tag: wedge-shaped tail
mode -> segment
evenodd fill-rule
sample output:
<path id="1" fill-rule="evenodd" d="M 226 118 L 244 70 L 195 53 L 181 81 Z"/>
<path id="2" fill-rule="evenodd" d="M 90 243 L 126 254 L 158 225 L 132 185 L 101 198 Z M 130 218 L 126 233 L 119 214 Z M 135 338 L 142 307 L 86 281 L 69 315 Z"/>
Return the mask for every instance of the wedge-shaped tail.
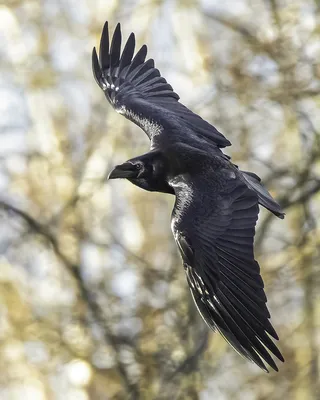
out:
<path id="1" fill-rule="evenodd" d="M 241 171 L 249 188 L 253 190 L 258 196 L 258 200 L 261 205 L 267 209 L 280 218 L 284 219 L 285 214 L 278 203 L 276 202 L 268 191 L 261 182 L 261 180 L 256 174 L 249 172 Z"/>

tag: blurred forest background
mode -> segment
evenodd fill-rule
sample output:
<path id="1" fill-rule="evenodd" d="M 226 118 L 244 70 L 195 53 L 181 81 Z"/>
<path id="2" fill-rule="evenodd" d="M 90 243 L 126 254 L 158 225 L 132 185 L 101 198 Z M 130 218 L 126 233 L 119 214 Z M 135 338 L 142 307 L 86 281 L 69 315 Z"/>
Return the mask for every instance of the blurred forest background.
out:
<path id="1" fill-rule="evenodd" d="M 320 1 L 316 0 L 58 0 L 7 0 L 0 7 L 0 50 L 1 64 L 0 87 L 0 219 L 0 399 L 20 400 L 197 399 L 205 400 L 320 399 L 320 227 Z M 106 182 L 106 175 L 113 165 L 146 151 L 149 145 L 145 134 L 111 109 L 93 78 L 91 70 L 91 49 L 97 46 L 104 21 L 109 20 L 111 30 L 120 20 L 125 38 L 134 30 L 139 44 L 148 43 L 150 57 L 181 97 L 181 101 L 212 123 L 234 143 L 226 151 L 242 169 L 257 172 L 288 214 L 284 222 L 261 210 L 256 239 L 256 255 L 261 265 L 273 323 L 280 337 L 279 346 L 286 360 L 277 373 L 266 374 L 236 354 L 221 337 L 208 331 L 193 304 L 170 229 L 170 218 L 174 197 L 145 192 L 124 181 Z"/>

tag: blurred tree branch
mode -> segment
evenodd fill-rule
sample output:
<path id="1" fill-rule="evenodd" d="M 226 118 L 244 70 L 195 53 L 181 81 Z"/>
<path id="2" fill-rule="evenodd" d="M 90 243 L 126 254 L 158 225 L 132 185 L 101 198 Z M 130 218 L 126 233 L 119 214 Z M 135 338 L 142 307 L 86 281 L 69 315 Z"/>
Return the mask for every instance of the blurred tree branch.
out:
<path id="1" fill-rule="evenodd" d="M 112 334 L 103 311 L 96 300 L 95 296 L 88 288 L 82 278 L 79 266 L 75 264 L 61 251 L 56 238 L 47 226 L 43 225 L 25 211 L 18 209 L 18 208 L 3 201 L 0 201 L 0 207 L 6 212 L 22 219 L 32 231 L 46 240 L 51 246 L 55 254 L 62 264 L 67 268 L 68 272 L 72 275 L 81 294 L 80 298 L 87 306 L 95 321 L 103 330 L 106 343 L 112 347 L 115 353 L 117 369 L 127 393 L 130 399 L 136 400 L 140 397 L 137 385 L 131 382 L 127 369 L 120 359 L 120 346 L 116 337 Z"/>

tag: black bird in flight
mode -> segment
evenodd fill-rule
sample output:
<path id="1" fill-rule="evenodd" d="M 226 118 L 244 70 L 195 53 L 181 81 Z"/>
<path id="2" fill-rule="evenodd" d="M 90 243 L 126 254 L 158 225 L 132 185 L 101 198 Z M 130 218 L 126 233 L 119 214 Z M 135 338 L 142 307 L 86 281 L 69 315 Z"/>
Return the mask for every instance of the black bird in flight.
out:
<path id="1" fill-rule="evenodd" d="M 187 280 L 195 303 L 203 319 L 212 330 L 217 330 L 237 352 L 268 372 L 264 362 L 278 371 L 270 352 L 283 362 L 283 357 L 271 338 L 279 339 L 269 320 L 270 315 L 266 304 L 267 300 L 258 262 L 254 258 L 253 243 L 260 204 L 280 218 L 284 218 L 284 213 L 263 185 L 256 174 L 239 170 L 220 149 L 232 144 L 218 130 L 179 102 L 179 97 L 156 68 L 152 59 L 146 60 L 147 48 L 144 44 L 134 56 L 135 36 L 131 33 L 121 53 L 121 29 L 118 23 L 109 45 L 108 23 L 105 23 L 101 37 L 99 59 L 94 47 L 92 55 L 93 76 L 113 108 L 144 130 L 151 142 L 150 151 L 115 167 L 108 179 L 125 178 L 145 190 L 169 193 L 176 196 L 171 225 L 174 237 L 182 258 Z"/>

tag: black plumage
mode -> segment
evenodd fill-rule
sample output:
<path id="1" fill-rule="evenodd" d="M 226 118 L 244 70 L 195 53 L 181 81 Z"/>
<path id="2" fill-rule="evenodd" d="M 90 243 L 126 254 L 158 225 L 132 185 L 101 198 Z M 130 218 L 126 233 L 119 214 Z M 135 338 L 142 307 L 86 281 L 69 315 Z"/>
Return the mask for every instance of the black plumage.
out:
<path id="1" fill-rule="evenodd" d="M 210 328 L 218 330 L 234 349 L 266 371 L 265 362 L 276 370 L 278 369 L 270 354 L 283 361 L 283 357 L 271 338 L 279 339 L 269 320 L 270 315 L 266 305 L 266 298 L 259 265 L 254 259 L 253 244 L 260 204 L 282 219 L 284 214 L 279 206 L 262 184 L 257 175 L 239 170 L 221 150 L 231 144 L 217 129 L 180 103 L 178 96 L 156 68 L 152 59 L 146 61 L 147 49 L 144 44 L 134 56 L 135 38 L 133 32 L 129 37 L 121 54 L 121 31 L 118 23 L 110 44 L 107 22 L 103 29 L 98 57 L 93 48 L 92 61 L 94 76 L 109 102 L 115 109 L 143 129 L 150 139 L 151 147 L 148 153 L 129 160 L 114 168 L 108 179 L 125 178 L 145 190 L 174 194 L 176 199 L 172 215 L 172 231 L 181 255 L 188 283 L 194 300 L 201 315 Z"/>

